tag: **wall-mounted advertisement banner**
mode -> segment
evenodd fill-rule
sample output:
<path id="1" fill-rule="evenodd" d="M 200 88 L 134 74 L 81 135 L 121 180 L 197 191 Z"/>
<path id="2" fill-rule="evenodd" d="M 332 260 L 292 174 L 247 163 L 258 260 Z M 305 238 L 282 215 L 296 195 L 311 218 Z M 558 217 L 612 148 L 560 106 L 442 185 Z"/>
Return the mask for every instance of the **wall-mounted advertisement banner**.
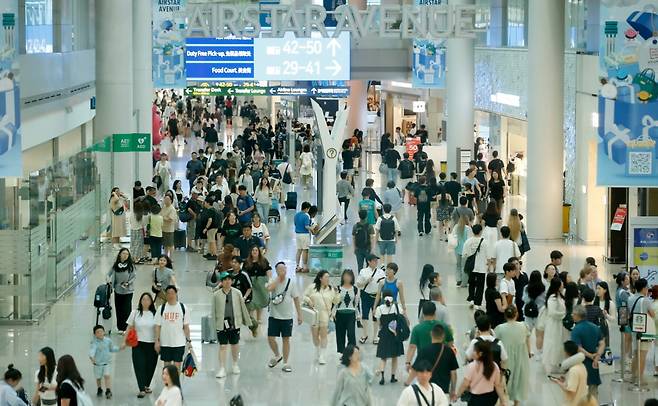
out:
<path id="1" fill-rule="evenodd" d="M 446 88 L 446 55 L 445 40 L 430 40 L 415 38 L 413 42 L 412 59 L 412 86 L 415 88 Z M 443 0 L 416 0 L 416 5 L 421 6 L 439 6 L 447 2 Z"/>
<path id="2" fill-rule="evenodd" d="M 631 187 L 658 187 L 658 84 L 656 76 L 658 69 L 658 4 L 653 0 L 629 0 L 623 1 L 604 0 L 601 9 L 600 56 L 599 60 L 600 74 L 605 80 L 599 95 L 599 135 L 597 167 L 597 185 L 602 186 Z"/>
<path id="3" fill-rule="evenodd" d="M 152 29 L 152 62 L 153 70 L 152 75 L 154 88 L 182 88 L 186 87 L 185 67 L 186 8 L 188 0 L 152 0 L 153 4 L 152 16 L 153 20 Z"/>
<path id="4" fill-rule="evenodd" d="M 20 73 L 18 63 L 18 20 L 18 0 L 7 0 L 0 3 L 0 12 L 2 16 L 2 27 L 3 31 L 0 37 L 0 178 L 22 176 L 21 132 L 20 107 Z"/>
<path id="5" fill-rule="evenodd" d="M 188 38 L 185 59 L 187 81 L 206 82 L 229 80 L 311 81 L 318 80 L 350 80 L 350 33 L 344 32 L 336 38 L 317 38 L 296 39 L 293 33 L 288 33 L 282 38 L 257 38 L 253 39 L 237 38 Z"/>
<path id="6" fill-rule="evenodd" d="M 616 209 L 610 228 L 611 231 L 621 231 L 622 228 L 627 214 L 627 209 L 625 205 L 621 205 Z"/>
<path id="7" fill-rule="evenodd" d="M 151 135 L 147 133 L 128 133 L 124 134 L 113 134 L 112 141 L 112 152 L 151 152 Z"/>
<path id="8" fill-rule="evenodd" d="M 658 283 L 658 217 L 633 217 L 630 221 L 631 230 L 630 234 L 629 249 L 630 266 L 637 267 L 642 278 L 646 278 L 651 286 Z"/>

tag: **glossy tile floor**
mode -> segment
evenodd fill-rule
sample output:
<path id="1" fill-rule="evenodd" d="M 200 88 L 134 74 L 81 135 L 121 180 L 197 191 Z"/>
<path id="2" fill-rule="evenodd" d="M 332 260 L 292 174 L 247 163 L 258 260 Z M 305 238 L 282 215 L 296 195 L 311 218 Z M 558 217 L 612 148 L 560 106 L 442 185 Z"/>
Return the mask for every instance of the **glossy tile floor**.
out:
<path id="1" fill-rule="evenodd" d="M 271 355 L 265 338 L 261 336 L 253 340 L 247 330 L 242 334 L 240 365 L 242 372 L 239 376 L 231 375 L 221 380 L 215 380 L 218 345 L 200 343 L 200 318 L 209 313 L 209 292 L 203 283 L 211 264 L 196 254 L 177 252 L 173 257 L 177 279 L 181 287 L 180 298 L 188 307 L 191 317 L 195 350 L 200 362 L 199 374 L 182 382 L 187 405 L 226 405 L 231 397 L 238 393 L 242 394 L 246 405 L 329 405 L 339 364 L 332 351 L 326 366 L 319 366 L 312 362 L 314 352 L 308 325 L 295 326 L 291 359 L 293 373 L 283 373 L 279 368 L 269 369 L 266 364 Z M 52 308 L 52 312 L 38 325 L 27 327 L 0 327 L 0 366 L 12 362 L 25 374 L 28 393 L 34 391 L 31 379 L 37 366 L 36 356 L 39 349 L 46 345 L 54 348 L 57 356 L 69 353 L 74 356 L 90 390 L 95 391 L 92 370 L 87 354 L 95 317 L 92 298 L 95 287 L 102 282 L 115 253 L 110 247 L 106 245 L 95 270 L 85 283 Z M 422 264 L 431 263 L 442 275 L 444 287 L 458 348 L 462 349 L 465 344 L 464 334 L 472 323 L 472 314 L 465 302 L 465 290 L 455 287 L 454 256 L 437 235 L 418 237 L 415 228 L 415 208 L 405 207 L 401 214 L 403 238 L 397 248 L 395 259 L 400 266 L 399 278 L 406 286 L 410 314 L 415 314 L 419 295 L 416 287 Z M 141 400 L 136 398 L 136 386 L 129 349 L 114 356 L 113 380 L 114 400 L 97 400 L 98 405 L 147 405 L 153 403 L 162 386 L 157 373 L 153 386 L 155 394 Z M 559 249 L 566 255 L 562 269 L 571 271 L 574 279 L 585 257 L 594 256 L 602 262 L 603 247 L 573 244 L 533 242 L 531 251 L 524 260 L 525 270 L 543 268 L 551 249 Z M 279 224 L 269 224 L 272 240 L 268 257 L 271 262 L 285 260 L 293 270 L 295 248 L 291 241 L 293 211 L 287 211 Z M 622 405 L 641 405 L 644 399 L 657 396 L 656 378 L 649 378 L 650 392 L 637 394 L 628 390 L 629 384 L 610 383 L 616 374 L 603 375 L 604 384 L 600 388 L 600 401 Z M 556 385 L 550 383 L 538 362 L 531 361 L 531 391 L 524 405 L 540 406 L 562 404 L 564 399 Z M 375 383 L 372 387 L 374 405 L 394 405 L 403 387 L 401 383 L 381 385 Z M 349 248 L 351 224 L 339 227 L 338 238 L 345 246 L 345 267 L 355 267 L 355 260 Z M 149 290 L 151 266 L 139 266 L 136 295 Z M 365 364 L 373 370 L 377 367 L 374 344 L 362 345 Z M 189 152 L 181 150 L 174 155 L 174 168 L 181 179 Z M 301 287 L 311 283 L 311 277 L 303 276 L 295 280 Z M 310 197 L 312 191 L 300 191 L 300 202 Z M 608 268 L 601 274 L 607 278 L 617 270 Z M 612 348 L 619 348 L 619 337 L 614 335 Z M 330 336 L 329 349 L 335 348 L 335 338 Z M 400 368 L 397 376 L 405 377 Z M 357 215 L 353 210 L 350 215 L 352 219 Z M 112 336 L 118 344 L 120 338 Z"/>

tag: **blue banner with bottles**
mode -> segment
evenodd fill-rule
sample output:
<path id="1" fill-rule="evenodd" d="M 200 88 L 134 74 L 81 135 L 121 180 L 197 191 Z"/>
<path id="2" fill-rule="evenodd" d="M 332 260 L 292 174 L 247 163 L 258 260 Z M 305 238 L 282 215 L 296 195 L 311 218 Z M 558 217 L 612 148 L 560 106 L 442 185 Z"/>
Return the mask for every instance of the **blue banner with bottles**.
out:
<path id="1" fill-rule="evenodd" d="M 416 38 L 413 41 L 412 66 L 412 86 L 415 88 L 427 88 L 444 89 L 446 86 L 446 49 L 444 40 L 431 40 Z M 416 6 L 432 6 L 446 4 L 446 0 L 416 0 Z"/>
<path id="2" fill-rule="evenodd" d="M 658 69 L 658 4 L 653 0 L 631 0 L 623 2 L 602 1 L 601 9 L 599 67 L 602 80 L 599 96 L 599 108 L 597 176 L 597 185 L 602 186 L 629 187 L 658 187 L 658 84 L 656 76 Z"/>
<path id="3" fill-rule="evenodd" d="M 152 15 L 152 75 L 154 88 L 186 88 L 185 61 L 186 11 L 187 0 L 152 0 L 153 4 Z"/>

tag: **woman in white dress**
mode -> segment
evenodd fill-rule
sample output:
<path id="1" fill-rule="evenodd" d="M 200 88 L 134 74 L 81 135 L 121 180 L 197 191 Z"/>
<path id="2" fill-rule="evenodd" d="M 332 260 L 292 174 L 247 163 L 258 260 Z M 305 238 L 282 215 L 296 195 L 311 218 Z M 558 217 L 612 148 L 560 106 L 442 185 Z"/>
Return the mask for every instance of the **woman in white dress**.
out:
<path id="1" fill-rule="evenodd" d="M 162 183 L 158 187 L 158 191 L 161 196 L 164 195 L 165 191 L 169 190 L 171 183 L 170 183 L 173 175 L 170 162 L 169 162 L 167 153 L 163 152 L 161 154 L 160 161 L 157 162 L 154 169 L 154 176 L 160 176 Z"/>
<path id="2" fill-rule="evenodd" d="M 566 331 L 561 323 L 566 313 L 566 308 L 562 290 L 563 285 L 560 278 L 552 278 L 547 294 L 547 304 L 543 311 L 545 317 L 543 350 L 544 350 L 542 362 L 547 373 L 554 373 L 558 371 L 559 365 L 564 358 L 563 350 L 563 343 L 565 340 Z"/>
<path id="3" fill-rule="evenodd" d="M 301 161 L 300 170 L 300 174 L 305 191 L 308 189 L 310 184 L 311 185 L 314 160 L 313 155 L 311 152 L 311 149 L 309 145 L 304 145 L 302 154 L 300 156 L 300 163 Z"/>

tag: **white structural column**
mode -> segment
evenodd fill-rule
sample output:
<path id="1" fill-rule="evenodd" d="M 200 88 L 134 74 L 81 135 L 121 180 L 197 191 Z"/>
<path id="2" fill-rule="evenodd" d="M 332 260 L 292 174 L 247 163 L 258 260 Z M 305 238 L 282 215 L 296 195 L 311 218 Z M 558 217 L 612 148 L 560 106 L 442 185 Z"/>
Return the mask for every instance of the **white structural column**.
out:
<path id="1" fill-rule="evenodd" d="M 528 83 L 528 118 L 527 201 L 527 224 L 529 238 L 538 239 L 557 239 L 562 237 L 563 167 L 563 157 L 564 131 L 563 127 L 564 105 L 564 55 L 565 49 L 564 26 L 564 1 L 529 0 Z"/>
<path id="2" fill-rule="evenodd" d="M 94 128 L 94 141 L 97 142 L 115 133 L 135 133 L 135 120 L 133 116 L 133 54 L 132 50 L 133 30 L 133 0 L 96 0 L 96 16 L 103 16 L 96 19 L 96 78 L 97 112 Z M 115 155 L 115 162 L 113 172 L 113 183 L 124 191 L 130 190 L 135 179 L 134 166 L 134 153 L 125 152 Z"/>
<path id="3" fill-rule="evenodd" d="M 446 93 L 447 103 L 447 156 L 448 170 L 459 172 L 457 157 L 457 148 L 472 150 L 474 142 L 473 135 L 474 113 L 474 40 L 466 38 L 453 38 L 447 40 L 447 89 Z M 474 0 L 450 0 L 449 5 L 472 5 Z M 464 174 L 458 173 L 458 179 L 462 178 Z"/>
<path id="4" fill-rule="evenodd" d="M 134 1 L 133 6 L 133 98 L 136 121 L 136 132 L 152 134 L 152 100 L 154 96 L 153 92 L 152 71 L 152 36 L 151 32 L 152 14 L 152 3 L 148 1 Z M 152 157 L 150 153 L 136 153 L 136 179 L 140 179 L 143 183 L 152 177 Z"/>
<path id="5" fill-rule="evenodd" d="M 350 95 L 348 96 L 347 103 L 350 108 L 350 110 L 348 118 L 347 129 L 344 136 L 348 137 L 352 135 L 353 131 L 357 128 L 364 132 L 364 135 L 367 135 L 367 86 L 365 81 L 361 80 L 350 80 L 348 84 L 350 88 Z M 364 10 L 367 8 L 367 4 L 366 0 L 349 0 L 349 5 L 350 5 L 358 9 Z"/>

